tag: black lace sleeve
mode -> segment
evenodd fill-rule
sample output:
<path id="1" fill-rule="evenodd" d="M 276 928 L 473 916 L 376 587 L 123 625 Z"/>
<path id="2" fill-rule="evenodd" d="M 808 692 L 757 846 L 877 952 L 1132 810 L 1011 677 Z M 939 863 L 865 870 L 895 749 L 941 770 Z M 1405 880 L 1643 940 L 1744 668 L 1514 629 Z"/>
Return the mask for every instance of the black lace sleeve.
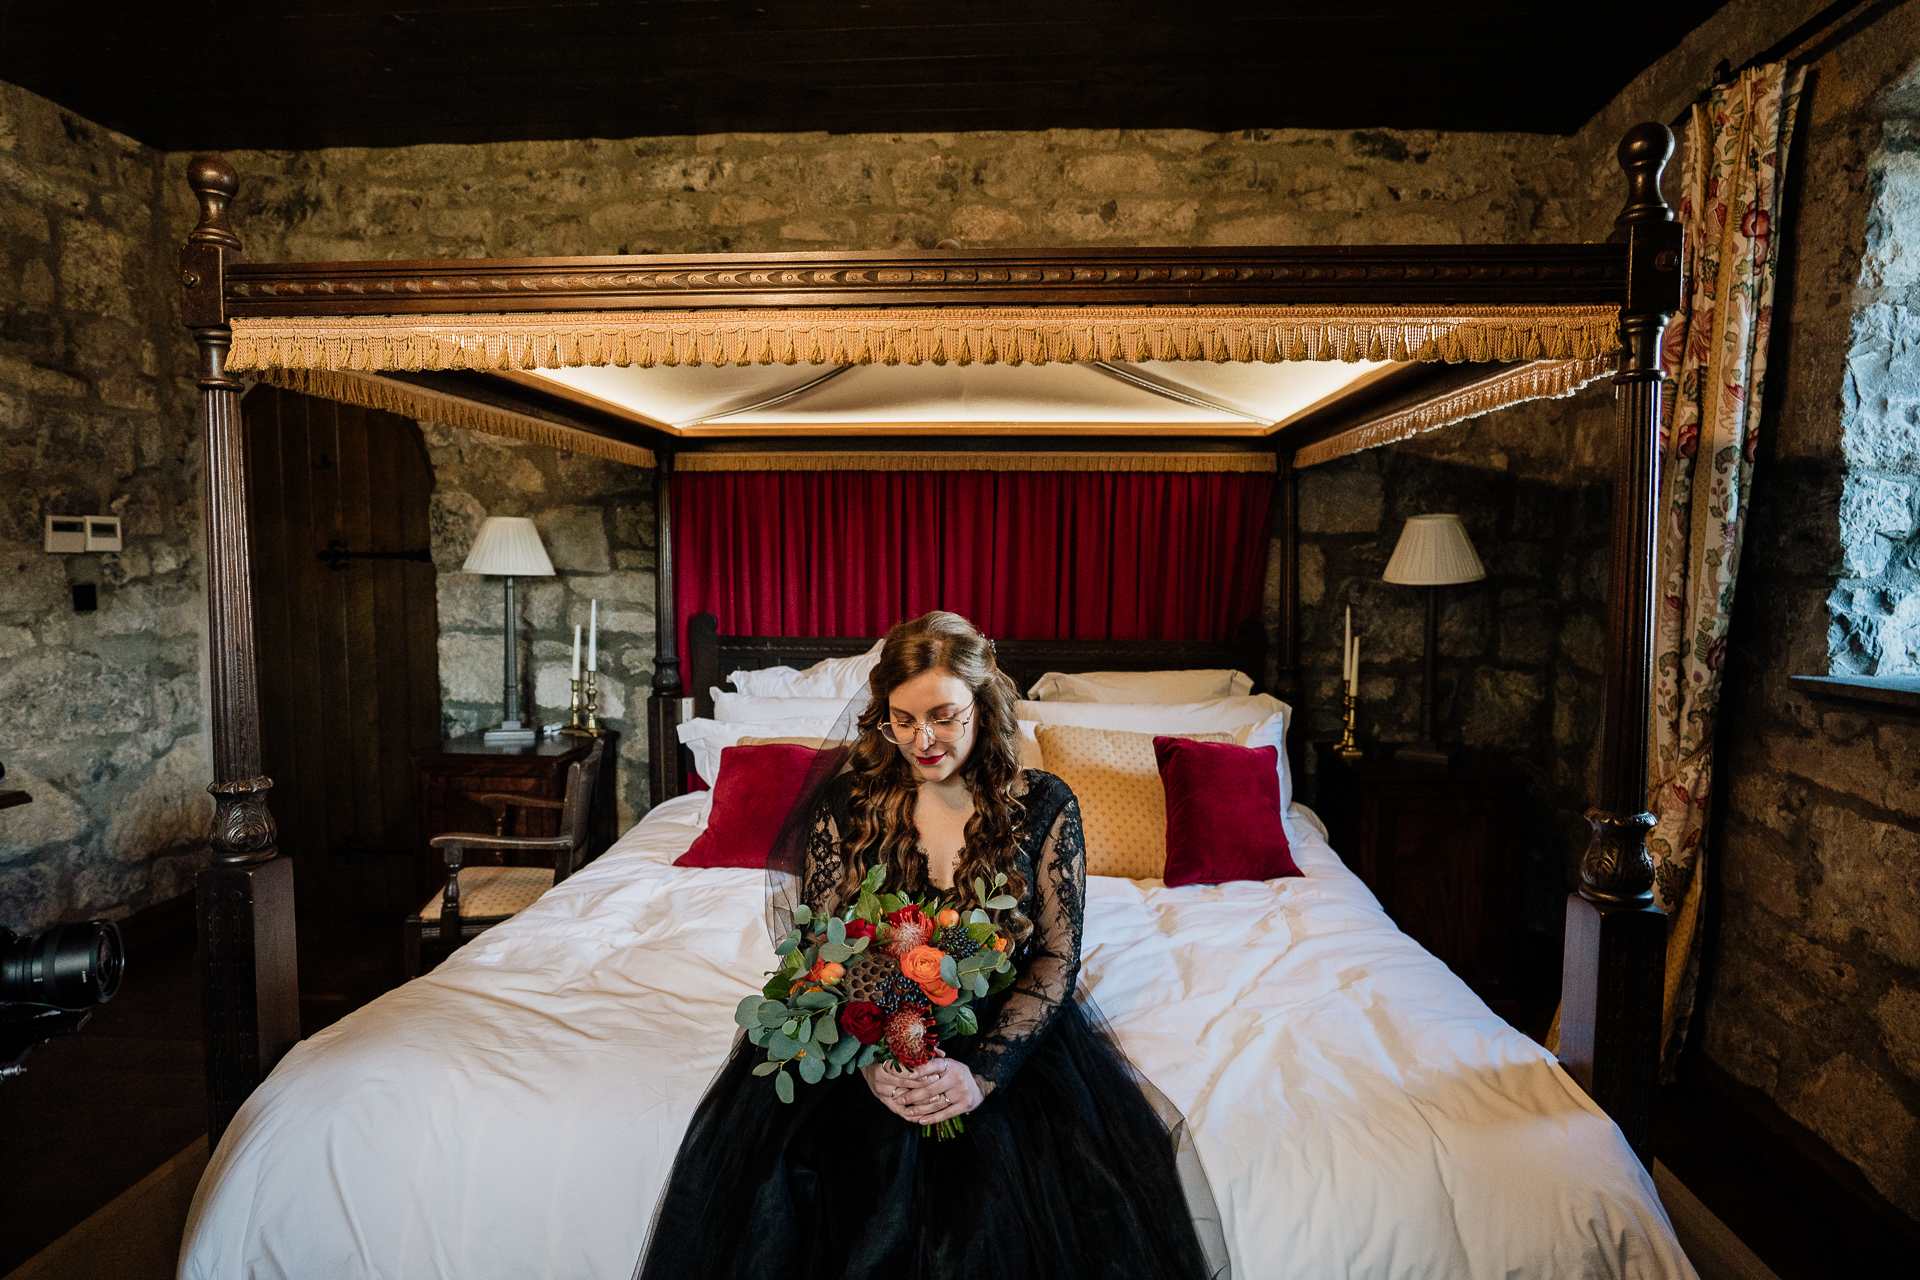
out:
<path id="1" fill-rule="evenodd" d="M 1048 1030 L 1065 1003 L 1072 998 L 1080 965 L 1085 895 L 1085 844 L 1078 802 L 1069 794 L 1033 861 L 1034 881 L 1030 912 L 1035 927 L 1028 941 L 1029 957 L 993 1025 L 986 1031 L 972 1056 L 974 1073 L 987 1094 L 1010 1079 Z"/>
<path id="2" fill-rule="evenodd" d="M 844 856 L 833 806 L 823 802 L 816 811 L 807 844 L 801 900 L 822 914 L 837 914 L 841 911 L 840 887 L 844 871 Z"/>

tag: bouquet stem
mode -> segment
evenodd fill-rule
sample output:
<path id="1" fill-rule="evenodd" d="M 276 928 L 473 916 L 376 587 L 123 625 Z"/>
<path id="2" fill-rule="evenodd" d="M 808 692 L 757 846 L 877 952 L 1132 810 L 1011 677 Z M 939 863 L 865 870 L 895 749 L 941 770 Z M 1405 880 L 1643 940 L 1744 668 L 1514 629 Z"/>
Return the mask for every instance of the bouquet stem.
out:
<path id="1" fill-rule="evenodd" d="M 940 1140 L 948 1140 L 958 1136 L 964 1132 L 964 1124 L 961 1118 L 957 1117 L 941 1122 L 938 1126 L 921 1125 L 921 1135 L 923 1139 L 930 1136 L 936 1136 Z"/>

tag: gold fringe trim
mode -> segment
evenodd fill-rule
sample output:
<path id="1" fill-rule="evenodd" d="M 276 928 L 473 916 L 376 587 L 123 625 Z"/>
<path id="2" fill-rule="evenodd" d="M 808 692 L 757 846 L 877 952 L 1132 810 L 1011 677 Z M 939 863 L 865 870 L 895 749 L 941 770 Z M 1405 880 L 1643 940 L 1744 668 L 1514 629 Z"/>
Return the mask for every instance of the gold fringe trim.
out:
<path id="1" fill-rule="evenodd" d="M 527 415 L 404 383 L 360 373 L 269 367 L 258 372 L 258 380 L 287 389 L 331 400 L 501 436 L 525 440 L 644 468 L 656 468 L 657 460 L 652 450 Z"/>
<path id="2" fill-rule="evenodd" d="M 388 317 L 234 318 L 229 370 L 280 368 L 338 371 L 493 371 L 592 366 L 826 364 L 1123 362 L 1195 360 L 1242 363 L 1314 360 L 1464 362 L 1592 359 L 1619 346 L 1617 306 L 1459 307 L 1429 313 L 1385 306 L 1067 307 L 776 309 L 472 315 L 446 319 Z"/>
<path id="3" fill-rule="evenodd" d="M 1533 400 L 1566 398 L 1596 380 L 1614 374 L 1617 357 L 1611 352 L 1589 359 L 1530 363 L 1514 368 L 1460 390 L 1357 426 L 1299 450 L 1294 457 L 1294 467 L 1304 468 L 1378 446 L 1393 443 L 1502 408 Z"/>
<path id="4" fill-rule="evenodd" d="M 1274 472 L 1277 468 L 1277 456 L 1270 452 L 1198 453 L 1096 453 L 1078 452 L 980 453 L 958 451 L 916 453 L 842 452 L 744 453 L 681 452 L 675 456 L 674 469 L 679 472 L 844 471 L 891 472 L 954 471 L 1040 472 Z"/>

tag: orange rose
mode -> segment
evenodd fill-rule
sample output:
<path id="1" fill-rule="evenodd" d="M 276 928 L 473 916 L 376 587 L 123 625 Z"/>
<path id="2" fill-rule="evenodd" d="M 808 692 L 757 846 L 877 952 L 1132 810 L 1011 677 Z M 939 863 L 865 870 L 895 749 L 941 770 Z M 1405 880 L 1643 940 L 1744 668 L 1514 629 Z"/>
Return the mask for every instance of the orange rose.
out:
<path id="1" fill-rule="evenodd" d="M 946 958 L 946 953 L 934 947 L 923 945 L 911 949 L 900 961 L 903 974 L 910 980 L 922 985 L 939 982 L 942 961 Z"/>
<path id="2" fill-rule="evenodd" d="M 844 976 L 845 970 L 843 965 L 822 959 L 817 961 L 813 967 L 793 986 L 796 993 L 802 986 L 809 987 L 830 984 L 838 981 Z"/>
<path id="3" fill-rule="evenodd" d="M 923 982 L 919 984 L 921 990 L 934 1005 L 943 1006 L 953 1003 L 959 993 L 958 989 L 937 980 L 930 982 Z"/>
<path id="4" fill-rule="evenodd" d="M 939 911 L 935 917 L 936 923 L 943 928 L 952 927 L 959 922 L 959 914 L 956 909 L 949 908 Z"/>

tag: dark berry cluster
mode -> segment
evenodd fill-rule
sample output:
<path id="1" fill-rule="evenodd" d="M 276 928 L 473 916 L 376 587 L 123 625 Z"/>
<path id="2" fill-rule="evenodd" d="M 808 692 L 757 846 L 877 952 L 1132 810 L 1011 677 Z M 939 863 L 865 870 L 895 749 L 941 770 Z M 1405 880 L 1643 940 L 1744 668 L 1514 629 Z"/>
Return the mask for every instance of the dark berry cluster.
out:
<path id="1" fill-rule="evenodd" d="M 921 1006 L 926 1003 L 925 997 L 918 985 L 909 980 L 897 967 L 889 966 L 888 971 L 879 978 L 874 1003 L 889 1014 L 906 1007 Z"/>
<path id="2" fill-rule="evenodd" d="M 956 925 L 945 928 L 940 932 L 936 945 L 957 961 L 965 959 L 977 953 L 980 949 L 980 945 L 972 936 L 964 926 Z"/>

